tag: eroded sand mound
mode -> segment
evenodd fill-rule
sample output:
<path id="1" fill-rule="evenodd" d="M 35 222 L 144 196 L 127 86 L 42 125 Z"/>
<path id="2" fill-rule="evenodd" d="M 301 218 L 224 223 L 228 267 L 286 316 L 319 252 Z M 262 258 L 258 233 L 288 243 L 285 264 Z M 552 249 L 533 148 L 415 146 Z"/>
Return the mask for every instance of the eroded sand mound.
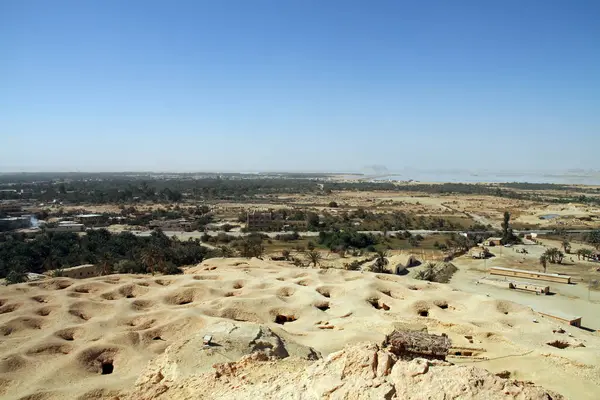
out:
<path id="1" fill-rule="evenodd" d="M 472 399 L 515 399 L 532 400 L 563 399 L 561 395 L 527 383 L 498 377 L 483 369 L 472 367 L 458 366 L 442 361 L 417 358 L 410 361 L 398 360 L 394 354 L 374 344 L 352 345 L 343 350 L 330 355 L 325 359 L 309 364 L 304 360 L 271 361 L 273 358 L 260 351 L 244 357 L 240 361 L 214 365 L 214 372 L 196 374 L 185 377 L 177 377 L 176 353 L 161 357 L 149 367 L 139 379 L 129 399 L 168 399 L 173 400 L 194 398 L 199 399 L 297 399 L 314 400 L 326 398 L 331 399 L 445 399 L 449 398 Z"/>
<path id="2" fill-rule="evenodd" d="M 394 328 L 425 329 L 434 334 L 446 333 L 454 343 L 449 361 L 458 364 L 475 364 L 494 373 L 508 370 L 515 379 L 528 380 L 571 398 L 596 400 L 600 387 L 600 338 L 595 334 L 564 325 L 565 333 L 553 333 L 559 325 L 541 317 L 525 306 L 454 291 L 446 285 L 413 280 L 407 277 L 338 270 L 298 269 L 282 263 L 242 259 L 211 259 L 179 276 L 117 275 L 79 280 L 61 278 L 0 288 L 0 397 L 13 399 L 112 398 L 131 388 L 148 362 L 163 354 L 169 346 L 185 348 L 191 359 L 179 366 L 189 365 L 188 375 L 211 370 L 213 364 L 234 361 L 248 353 L 253 338 L 258 335 L 271 338 L 258 345 L 270 347 L 277 354 L 288 354 L 296 359 L 313 358 L 316 353 L 326 355 L 343 349 L 345 345 L 363 342 L 380 343 Z M 201 349 L 200 338 L 206 334 L 213 335 L 222 346 L 213 357 L 204 359 L 195 357 Z M 555 342 L 568 343 L 568 347 L 548 345 Z"/>

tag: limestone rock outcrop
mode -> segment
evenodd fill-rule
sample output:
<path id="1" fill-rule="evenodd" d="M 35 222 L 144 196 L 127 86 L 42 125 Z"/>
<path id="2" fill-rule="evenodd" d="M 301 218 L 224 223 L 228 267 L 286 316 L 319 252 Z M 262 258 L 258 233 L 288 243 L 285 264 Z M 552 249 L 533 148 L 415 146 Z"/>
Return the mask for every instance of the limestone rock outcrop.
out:
<path id="1" fill-rule="evenodd" d="M 151 363 L 130 395 L 130 399 L 239 399 L 243 398 L 312 400 L 321 399 L 357 400 L 362 399 L 439 399 L 457 398 L 464 399 L 513 399 L 532 400 L 563 399 L 561 395 L 546 390 L 530 383 L 501 378 L 485 370 L 473 367 L 459 366 L 443 361 L 418 358 L 410 360 L 400 360 L 391 352 L 374 343 L 364 343 L 347 347 L 323 359 L 312 361 L 294 356 L 279 360 L 275 354 L 258 350 L 244 356 L 238 361 L 215 364 L 210 372 L 191 374 L 184 377 L 173 373 L 177 350 L 170 352 Z"/>

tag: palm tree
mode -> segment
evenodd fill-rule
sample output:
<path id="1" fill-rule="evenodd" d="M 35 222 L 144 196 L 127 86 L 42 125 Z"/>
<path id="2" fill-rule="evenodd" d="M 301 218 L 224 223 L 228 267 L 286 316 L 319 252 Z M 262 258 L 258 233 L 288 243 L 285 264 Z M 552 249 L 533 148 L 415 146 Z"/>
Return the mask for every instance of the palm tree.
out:
<path id="1" fill-rule="evenodd" d="M 113 263 L 112 256 L 108 253 L 104 253 L 101 258 L 98 264 L 99 267 L 102 275 L 108 275 L 112 273 L 113 271 Z"/>
<path id="2" fill-rule="evenodd" d="M 142 263 L 146 266 L 146 270 L 150 272 L 153 276 L 157 268 L 159 271 L 164 263 L 164 256 L 160 250 L 160 249 L 155 246 L 150 246 L 144 250 L 141 256 Z"/>
<path id="3" fill-rule="evenodd" d="M 233 252 L 233 248 L 232 250 L 229 246 L 223 245 L 218 247 L 221 252 L 222 257 L 225 258 L 232 257 L 234 253 Z"/>
<path id="4" fill-rule="evenodd" d="M 539 261 L 543 268 L 544 272 L 545 273 L 546 273 L 547 267 L 547 260 L 548 262 L 547 254 L 546 256 L 545 253 L 540 256 Z"/>
<path id="5" fill-rule="evenodd" d="M 387 258 L 387 252 L 381 250 L 376 253 L 378 254 L 377 255 L 375 261 L 371 269 L 372 272 L 380 273 L 384 273 L 388 271 L 386 268 L 389 263 L 389 260 Z"/>
<path id="6" fill-rule="evenodd" d="M 593 253 L 594 254 L 592 250 L 583 248 L 584 249 L 578 249 L 577 252 L 578 260 L 580 256 L 582 258 L 585 260 L 592 257 Z"/>
<path id="7" fill-rule="evenodd" d="M 547 249 L 544 253 L 545 256 L 547 261 L 554 264 L 554 263 L 558 263 L 558 264 L 562 263 L 562 261 L 564 257 L 564 253 L 558 249 L 556 248 Z"/>
<path id="8" fill-rule="evenodd" d="M 316 268 L 318 264 L 320 264 L 322 257 L 320 252 L 316 250 L 310 250 L 306 252 L 306 255 L 309 265 L 312 263 L 315 268 Z"/>
<path id="9" fill-rule="evenodd" d="M 563 249 L 566 254 L 570 254 L 571 247 L 570 243 L 566 240 L 565 239 L 562 243 L 562 245 Z"/>

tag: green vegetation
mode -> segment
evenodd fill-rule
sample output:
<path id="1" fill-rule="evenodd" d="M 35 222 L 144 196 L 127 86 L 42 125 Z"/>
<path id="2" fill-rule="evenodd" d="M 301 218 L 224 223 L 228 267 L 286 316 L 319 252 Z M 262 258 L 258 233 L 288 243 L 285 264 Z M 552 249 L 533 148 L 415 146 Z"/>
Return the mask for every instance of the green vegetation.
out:
<path id="1" fill-rule="evenodd" d="M 600 230 L 596 230 L 589 232 L 585 237 L 586 242 L 593 246 L 596 250 L 600 250 Z"/>
<path id="2" fill-rule="evenodd" d="M 0 189 L 7 189 L 11 191 L 0 191 L 0 199 L 35 199 L 40 202 L 50 202 L 56 200 L 73 204 L 93 203 L 93 204 L 142 202 L 171 203 L 186 200 L 247 200 L 251 197 L 282 193 L 308 193 L 326 196 L 333 191 L 340 190 L 365 191 L 380 190 L 395 192 L 422 192 L 432 194 L 474 194 L 559 203 L 577 202 L 587 204 L 600 204 L 600 197 L 580 195 L 574 196 L 568 194 L 575 188 L 565 185 L 519 183 L 506 183 L 499 185 L 467 184 L 463 183 L 425 184 L 402 184 L 387 182 L 356 181 L 352 182 L 333 182 L 325 180 L 328 174 L 274 174 L 261 176 L 238 174 L 148 174 L 106 173 L 41 173 L 29 174 L 0 174 Z M 599 189 L 577 188 L 578 192 L 597 194 Z M 544 190 L 552 190 L 560 194 L 549 195 L 537 193 Z"/>
<path id="3" fill-rule="evenodd" d="M 377 273 L 389 273 L 389 270 L 387 268 L 389 261 L 387 258 L 389 254 L 385 251 L 380 251 L 382 250 L 378 251 L 374 263 L 371 267 L 371 271 Z"/>
<path id="4" fill-rule="evenodd" d="M 542 256 L 543 257 L 544 257 L 546 261 L 551 263 L 554 264 L 561 264 L 564 258 L 564 253 L 557 248 L 551 248 L 546 250 Z M 540 262 L 542 262 L 542 260 L 540 257 Z"/>
<path id="5" fill-rule="evenodd" d="M 316 250 L 310 250 L 305 253 L 309 265 L 312 263 L 315 268 L 320 264 L 322 257 L 320 252 Z"/>
<path id="6" fill-rule="evenodd" d="M 416 279 L 432 282 L 444 283 L 448 283 L 453 275 L 457 270 L 457 269 L 453 264 L 449 263 L 441 263 L 435 264 L 430 262 L 425 265 L 421 270 L 419 270 L 415 276 L 415 280 Z"/>
<path id="7" fill-rule="evenodd" d="M 502 235 L 501 244 L 512 244 L 521 243 L 521 240 L 514 234 L 512 229 L 510 226 L 510 214 L 507 210 L 504 213 L 503 223 L 501 224 L 502 230 Z"/>
<path id="8" fill-rule="evenodd" d="M 22 283 L 27 281 L 27 274 L 24 269 L 23 267 L 19 266 L 10 270 L 6 276 L 6 280 L 5 278 L 7 284 L 11 284 Z"/>
<path id="9" fill-rule="evenodd" d="M 262 235 L 256 234 L 251 234 L 241 239 L 237 240 L 232 243 L 232 246 L 238 250 L 240 254 L 240 256 L 249 258 L 254 257 L 261 258 L 264 253 L 265 249 L 263 245 L 263 239 Z"/>
<path id="10" fill-rule="evenodd" d="M 371 247 L 379 243 L 379 238 L 372 234 L 359 233 L 355 231 L 339 231 L 327 232 L 321 231 L 319 234 L 318 243 L 334 251 L 348 250 L 353 248 L 356 249 L 362 249 Z"/>
<path id="11" fill-rule="evenodd" d="M 105 229 L 90 230 L 86 235 L 80 236 L 74 233 L 49 233 L 41 234 L 30 240 L 21 235 L 7 235 L 0 237 L 0 277 L 17 277 L 25 271 L 39 273 L 88 263 L 100 265 L 105 273 L 115 272 L 150 272 L 177 273 L 180 266 L 196 264 L 206 258 L 209 252 L 207 248 L 200 245 L 198 240 L 181 241 L 169 238 L 160 231 L 153 231 L 149 237 L 140 237 L 127 232 L 112 234 Z"/>
<path id="12" fill-rule="evenodd" d="M 542 254 L 539 259 L 539 262 L 542 267 L 544 271 L 544 274 L 547 270 L 547 266 L 548 258 L 546 254 Z"/>
<path id="13" fill-rule="evenodd" d="M 578 260 L 582 259 L 586 260 L 587 259 L 592 259 L 594 252 L 590 249 L 583 248 L 577 250 L 576 253 Z"/>

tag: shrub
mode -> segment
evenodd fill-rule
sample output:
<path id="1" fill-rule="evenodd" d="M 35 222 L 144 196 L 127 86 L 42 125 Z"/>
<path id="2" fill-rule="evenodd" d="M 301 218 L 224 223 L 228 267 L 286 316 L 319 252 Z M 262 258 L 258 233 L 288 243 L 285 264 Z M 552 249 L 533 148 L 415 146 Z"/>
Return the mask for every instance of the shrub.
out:
<path id="1" fill-rule="evenodd" d="M 360 269 L 363 263 L 357 260 L 355 260 L 350 263 L 344 263 L 344 269 L 352 271 L 356 271 Z"/>
<path id="2" fill-rule="evenodd" d="M 63 268 L 59 268 L 52 271 L 51 270 L 50 276 L 54 278 L 60 277 L 64 277 L 65 275 L 64 270 Z"/>
<path id="3" fill-rule="evenodd" d="M 114 269 L 116 273 L 124 274 L 127 273 L 137 274 L 138 273 L 145 273 L 145 267 L 131 260 L 120 260 L 114 265 Z"/>
<path id="4" fill-rule="evenodd" d="M 6 277 L 6 285 L 21 283 L 25 282 L 28 280 L 26 272 L 23 269 L 19 268 L 14 268 L 9 271 Z"/>

